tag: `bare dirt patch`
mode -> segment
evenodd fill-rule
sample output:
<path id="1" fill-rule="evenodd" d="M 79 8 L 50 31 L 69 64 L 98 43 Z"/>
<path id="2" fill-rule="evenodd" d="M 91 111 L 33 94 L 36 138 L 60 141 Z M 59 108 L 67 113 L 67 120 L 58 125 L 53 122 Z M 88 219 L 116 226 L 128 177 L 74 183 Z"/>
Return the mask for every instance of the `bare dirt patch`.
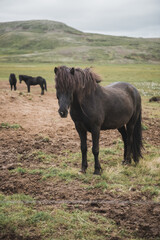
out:
<path id="1" fill-rule="evenodd" d="M 57 100 L 54 92 L 47 92 L 44 96 L 40 96 L 40 91 L 39 87 L 32 89 L 31 94 L 27 94 L 22 85 L 18 91 L 12 92 L 8 91 L 9 85 L 3 81 L 0 93 L 0 123 L 8 123 L 8 127 L 0 127 L 0 192 L 4 194 L 9 195 L 17 193 L 21 193 L 33 196 L 37 201 L 37 209 L 43 209 L 47 206 L 54 208 L 60 206 L 62 202 L 67 203 L 68 209 L 72 211 L 76 207 L 80 209 L 96 212 L 110 218 L 114 219 L 119 226 L 123 226 L 129 231 L 134 232 L 138 237 L 152 239 L 160 236 L 160 205 L 151 201 L 150 196 L 132 191 L 131 190 L 130 195 L 122 195 L 118 196 L 107 190 L 103 192 L 101 189 L 87 189 L 79 184 L 78 180 L 74 178 L 71 182 L 67 182 L 60 179 L 42 181 L 40 173 L 31 174 L 27 172 L 14 172 L 13 170 L 19 167 L 23 169 L 32 169 L 41 168 L 42 170 L 52 166 L 60 167 L 58 162 L 53 160 L 51 163 L 44 163 L 33 157 L 34 151 L 42 151 L 48 154 L 52 154 L 56 156 L 64 155 L 65 150 L 75 153 L 79 151 L 79 138 L 72 121 L 70 117 L 66 119 L 61 119 L 57 112 L 58 109 Z M 144 121 L 149 127 L 147 131 L 144 131 L 144 137 L 150 143 L 156 146 L 160 145 L 160 140 L 159 136 L 160 128 L 158 120 L 149 118 L 144 112 Z M 107 131 L 101 133 L 100 147 L 107 147 L 113 144 L 116 139 L 121 137 L 116 129 L 115 131 Z M 74 167 L 79 169 L 81 164 L 81 158 L 78 163 L 74 163 Z M 19 124 L 18 129 L 10 128 L 14 124 Z M 91 139 L 89 135 L 88 145 L 91 146 Z"/>

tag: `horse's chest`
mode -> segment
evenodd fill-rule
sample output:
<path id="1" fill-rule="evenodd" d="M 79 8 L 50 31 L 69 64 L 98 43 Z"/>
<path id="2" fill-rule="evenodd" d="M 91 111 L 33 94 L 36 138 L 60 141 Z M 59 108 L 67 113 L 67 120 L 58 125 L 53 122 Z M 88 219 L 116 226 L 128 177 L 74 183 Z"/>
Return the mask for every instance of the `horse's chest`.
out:
<path id="1" fill-rule="evenodd" d="M 91 132 L 91 124 L 87 117 L 88 116 L 86 116 L 81 112 L 72 112 L 71 110 L 70 114 L 72 119 L 75 123 L 78 122 L 80 123 L 84 130 L 85 129 L 87 131 Z"/>

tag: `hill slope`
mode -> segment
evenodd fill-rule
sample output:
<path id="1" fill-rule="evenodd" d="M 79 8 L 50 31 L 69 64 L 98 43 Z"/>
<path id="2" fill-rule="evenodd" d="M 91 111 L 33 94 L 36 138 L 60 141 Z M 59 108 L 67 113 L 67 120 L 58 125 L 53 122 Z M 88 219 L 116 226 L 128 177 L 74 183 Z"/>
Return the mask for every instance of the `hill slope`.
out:
<path id="1" fill-rule="evenodd" d="M 45 21 L 38 20 L 34 21 L 24 21 L 16 22 L 0 23 L 0 62 L 43 62 L 66 63 L 96 63 L 100 64 L 109 63 L 133 63 L 137 62 L 144 63 L 158 63 L 160 59 L 160 39 L 146 39 L 140 38 L 118 37 L 96 34 L 84 33 L 59 22 L 45 20 Z"/>

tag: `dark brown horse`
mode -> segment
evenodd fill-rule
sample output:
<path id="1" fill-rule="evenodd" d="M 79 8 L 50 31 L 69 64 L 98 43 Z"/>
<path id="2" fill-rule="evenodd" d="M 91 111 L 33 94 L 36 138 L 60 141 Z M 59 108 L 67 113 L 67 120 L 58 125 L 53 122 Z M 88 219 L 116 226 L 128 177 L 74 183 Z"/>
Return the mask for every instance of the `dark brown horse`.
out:
<path id="1" fill-rule="evenodd" d="M 9 77 L 9 81 L 11 89 L 12 90 L 13 86 L 15 91 L 17 89 L 16 84 L 17 84 L 17 80 L 15 74 L 13 73 L 11 73 Z"/>
<path id="2" fill-rule="evenodd" d="M 69 68 L 65 66 L 62 66 L 54 68 L 55 74 L 56 91 L 59 105 L 59 113 L 61 117 L 67 117 L 69 107 L 71 117 L 79 134 L 81 142 L 82 162 L 82 172 L 85 173 L 88 166 L 87 161 L 87 131 L 91 132 L 92 136 L 92 150 L 95 161 L 95 174 L 101 174 L 101 168 L 98 157 L 99 153 L 99 144 L 100 130 L 117 129 L 121 133 L 124 144 L 124 157 L 123 164 L 131 164 L 131 158 L 133 158 L 134 162 L 138 163 L 141 156 L 142 141 L 141 118 L 141 98 L 139 93 L 135 87 L 128 83 L 120 82 L 114 83 L 106 87 L 103 87 L 98 84 L 101 80 L 99 76 L 87 68 L 83 70 L 79 68 Z"/>
<path id="3" fill-rule="evenodd" d="M 41 95 L 44 95 L 44 90 L 48 91 L 47 90 L 47 87 L 46 80 L 40 76 L 36 77 L 29 76 L 25 75 L 19 75 L 19 79 L 20 83 L 23 81 L 25 82 L 27 86 L 28 92 L 30 92 L 30 86 L 33 85 L 40 85 L 41 89 Z"/>

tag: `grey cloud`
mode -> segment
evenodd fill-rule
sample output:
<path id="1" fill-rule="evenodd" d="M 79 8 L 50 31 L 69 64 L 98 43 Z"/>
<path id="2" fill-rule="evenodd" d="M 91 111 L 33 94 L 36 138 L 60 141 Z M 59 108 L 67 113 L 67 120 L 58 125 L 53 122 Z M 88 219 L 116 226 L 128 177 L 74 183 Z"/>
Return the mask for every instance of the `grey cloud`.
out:
<path id="1" fill-rule="evenodd" d="M 83 31 L 95 32 L 99 32 L 107 34 L 118 35 L 122 35 L 124 34 L 130 36 L 132 35 L 146 37 L 151 35 L 154 37 L 160 37 L 160 0 L 113 0 L 109 1 L 105 0 L 83 0 L 79 1 L 71 0 L 29 0 L 25 1 L 19 0 L 0 0 L 0 21 L 26 20 L 35 19 L 46 19 L 64 22 L 65 23 L 73 27 Z"/>

